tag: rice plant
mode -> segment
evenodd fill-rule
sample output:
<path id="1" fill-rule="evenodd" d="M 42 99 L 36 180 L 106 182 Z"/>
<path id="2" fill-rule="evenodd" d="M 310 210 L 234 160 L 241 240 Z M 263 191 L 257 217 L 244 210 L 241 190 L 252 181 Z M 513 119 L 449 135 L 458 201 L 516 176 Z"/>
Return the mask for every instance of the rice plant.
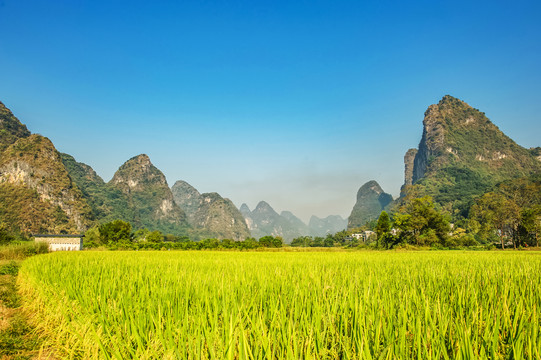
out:
<path id="1" fill-rule="evenodd" d="M 20 270 L 19 282 L 25 299 L 25 308 L 33 317 L 33 322 L 47 339 L 46 344 L 56 349 L 62 358 L 129 359 L 415 359 L 541 359 L 541 343 L 539 306 L 541 302 L 541 258 L 538 253 L 494 252 L 316 252 L 294 253 L 190 252 L 74 252 L 50 254 L 26 260 Z"/>

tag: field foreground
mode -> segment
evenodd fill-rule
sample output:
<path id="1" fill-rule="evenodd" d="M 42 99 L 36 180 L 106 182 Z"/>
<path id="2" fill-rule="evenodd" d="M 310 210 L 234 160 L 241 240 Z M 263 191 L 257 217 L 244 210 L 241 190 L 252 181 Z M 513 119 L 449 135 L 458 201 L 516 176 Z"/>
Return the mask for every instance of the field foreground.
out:
<path id="1" fill-rule="evenodd" d="M 27 311 L 50 347 L 62 358 L 129 359 L 302 359 L 361 359 L 381 358 L 464 359 L 541 358 L 540 308 L 541 302 L 541 254 L 532 252 L 448 252 L 399 253 L 383 252 L 284 253 L 250 252 L 92 252 L 57 253 L 30 258 L 23 263 L 18 278 Z"/>

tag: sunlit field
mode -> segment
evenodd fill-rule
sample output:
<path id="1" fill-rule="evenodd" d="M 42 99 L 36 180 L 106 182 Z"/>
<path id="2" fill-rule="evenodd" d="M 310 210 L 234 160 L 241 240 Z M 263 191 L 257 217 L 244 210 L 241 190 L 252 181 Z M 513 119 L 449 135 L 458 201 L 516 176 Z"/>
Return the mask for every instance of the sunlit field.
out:
<path id="1" fill-rule="evenodd" d="M 541 254 L 532 252 L 201 252 L 86 252 L 56 253 L 31 258 L 25 261 L 20 271 L 19 281 L 25 301 L 25 308 L 40 331 L 60 358 L 147 359 L 397 359 L 460 359 L 541 358 L 540 314 L 541 294 Z"/>

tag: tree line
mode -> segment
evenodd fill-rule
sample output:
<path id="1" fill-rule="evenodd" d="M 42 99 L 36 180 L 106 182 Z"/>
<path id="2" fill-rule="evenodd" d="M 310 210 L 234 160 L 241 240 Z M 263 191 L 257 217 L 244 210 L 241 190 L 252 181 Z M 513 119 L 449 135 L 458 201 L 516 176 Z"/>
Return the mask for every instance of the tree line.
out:
<path id="1" fill-rule="evenodd" d="M 83 242 L 85 248 L 91 248 L 104 247 L 111 250 L 151 250 L 168 249 L 191 250 L 216 249 L 237 249 L 278 248 L 282 247 L 284 243 L 282 237 L 264 236 L 258 239 L 252 238 L 248 238 L 243 241 L 237 241 L 230 239 L 223 239 L 209 238 L 198 241 L 194 241 L 185 236 L 178 236 L 170 234 L 164 234 L 158 230 L 152 231 L 144 228 L 133 231 L 131 223 L 118 219 L 94 227 L 88 230 L 85 234 Z"/>

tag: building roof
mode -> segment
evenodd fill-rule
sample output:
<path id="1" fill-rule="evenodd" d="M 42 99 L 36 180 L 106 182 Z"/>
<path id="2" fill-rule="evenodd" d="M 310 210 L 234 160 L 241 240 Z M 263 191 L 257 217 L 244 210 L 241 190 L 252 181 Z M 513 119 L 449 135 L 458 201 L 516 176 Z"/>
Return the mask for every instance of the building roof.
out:
<path id="1" fill-rule="evenodd" d="M 81 238 L 85 236 L 82 234 L 71 234 L 73 235 L 67 234 L 32 234 L 33 237 L 40 238 Z"/>

